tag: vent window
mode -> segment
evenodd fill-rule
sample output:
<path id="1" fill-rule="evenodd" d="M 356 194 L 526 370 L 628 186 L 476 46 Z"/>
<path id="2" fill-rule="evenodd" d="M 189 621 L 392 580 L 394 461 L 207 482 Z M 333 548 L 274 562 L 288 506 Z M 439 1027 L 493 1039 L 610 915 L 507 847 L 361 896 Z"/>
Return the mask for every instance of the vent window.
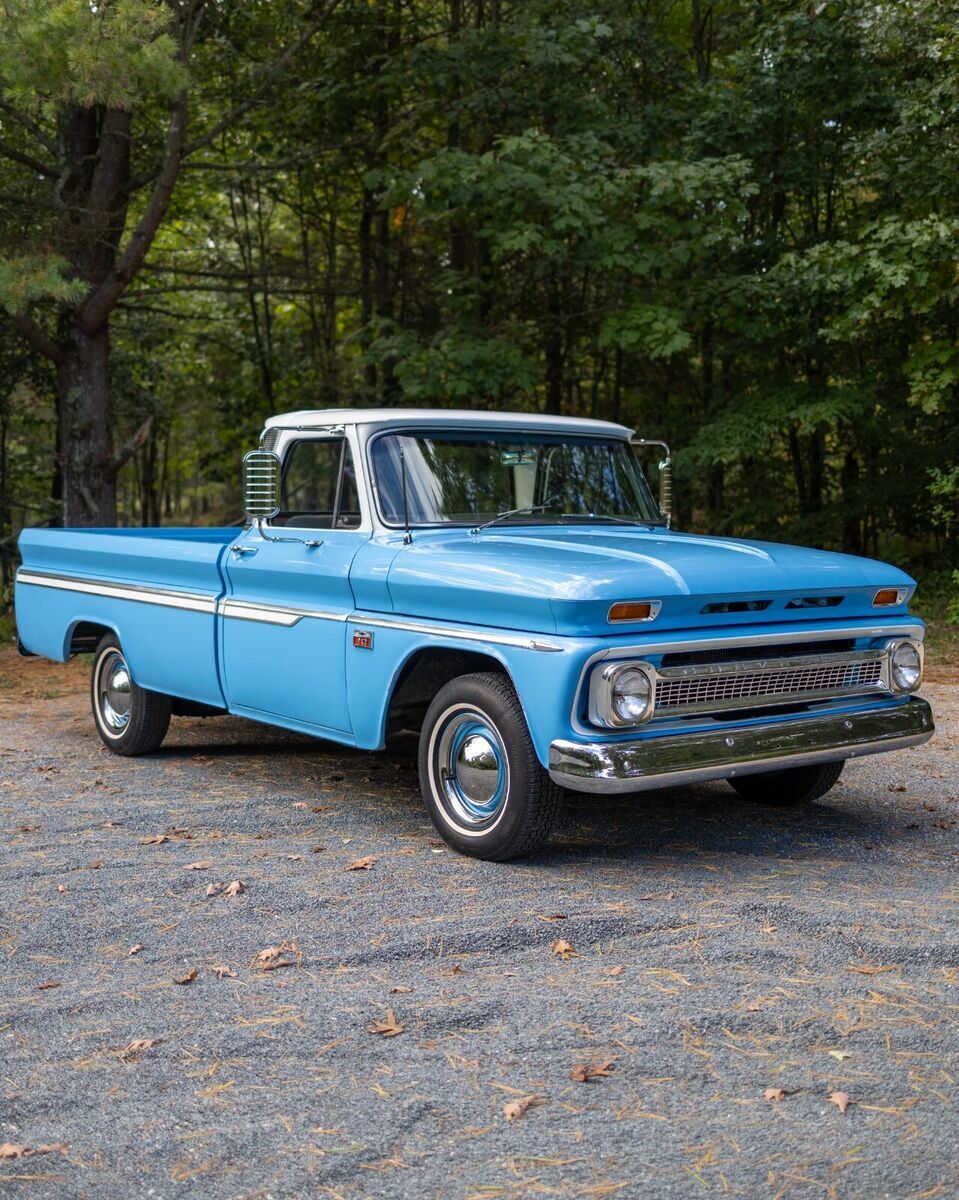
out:
<path id="1" fill-rule="evenodd" d="M 763 611 L 771 606 L 772 600 L 734 600 L 736 601 L 718 602 L 706 604 L 701 610 L 701 614 L 718 614 Z"/>

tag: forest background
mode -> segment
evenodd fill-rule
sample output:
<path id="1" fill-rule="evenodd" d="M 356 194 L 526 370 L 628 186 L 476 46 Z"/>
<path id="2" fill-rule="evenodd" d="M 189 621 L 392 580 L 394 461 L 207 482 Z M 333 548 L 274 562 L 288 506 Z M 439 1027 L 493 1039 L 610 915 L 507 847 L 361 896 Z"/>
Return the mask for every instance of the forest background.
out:
<path id="1" fill-rule="evenodd" d="M 674 445 L 678 524 L 683 528 L 811 544 L 890 558 L 920 577 L 922 609 L 959 646 L 959 525 L 959 6 L 940 0 L 794 2 L 742 0 L 0 0 L 0 611 L 10 606 L 18 530 L 25 524 L 223 524 L 240 518 L 239 462 L 270 413 L 304 407 L 405 404 L 557 412 L 618 420 Z"/>

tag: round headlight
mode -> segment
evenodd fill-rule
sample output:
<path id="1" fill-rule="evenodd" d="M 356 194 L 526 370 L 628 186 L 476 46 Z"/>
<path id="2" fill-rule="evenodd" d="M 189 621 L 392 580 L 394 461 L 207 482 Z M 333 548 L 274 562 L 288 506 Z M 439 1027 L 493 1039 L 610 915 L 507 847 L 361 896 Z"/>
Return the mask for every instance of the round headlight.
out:
<path id="1" fill-rule="evenodd" d="M 633 668 L 627 668 L 616 675 L 611 688 L 611 706 L 616 718 L 624 724 L 637 724 L 645 720 L 650 713 L 653 698 L 650 678 L 644 671 Z"/>
<path id="2" fill-rule="evenodd" d="M 922 669 L 920 653 L 917 647 L 911 642 L 902 642 L 894 649 L 891 660 L 891 668 L 893 683 L 898 690 L 905 691 L 912 691 L 918 686 L 921 680 Z"/>

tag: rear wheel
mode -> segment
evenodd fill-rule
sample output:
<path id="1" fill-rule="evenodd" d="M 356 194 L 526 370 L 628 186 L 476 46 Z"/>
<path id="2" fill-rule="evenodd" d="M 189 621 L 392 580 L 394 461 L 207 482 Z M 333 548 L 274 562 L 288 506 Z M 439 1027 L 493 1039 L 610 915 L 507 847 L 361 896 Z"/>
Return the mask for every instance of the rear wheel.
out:
<path id="1" fill-rule="evenodd" d="M 160 746 L 166 734 L 170 719 L 172 702 L 169 696 L 139 687 L 133 680 L 119 641 L 110 633 L 101 639 L 94 655 L 91 683 L 91 698 L 95 724 L 102 741 L 114 753 L 125 756 L 134 756 L 152 752 Z"/>
<path id="2" fill-rule="evenodd" d="M 420 734 L 419 769 L 423 797 L 433 823 L 445 841 L 462 853 L 495 861 L 503 861 L 529 855 L 548 839 L 563 793 L 538 762 L 518 696 L 505 675 L 486 672 L 458 677 L 439 690 L 428 710 Z"/>
<path id="3" fill-rule="evenodd" d="M 745 800 L 773 807 L 785 807 L 810 803 L 826 794 L 837 783 L 845 764 L 844 760 L 765 773 L 754 774 L 728 779 L 731 785 Z"/>

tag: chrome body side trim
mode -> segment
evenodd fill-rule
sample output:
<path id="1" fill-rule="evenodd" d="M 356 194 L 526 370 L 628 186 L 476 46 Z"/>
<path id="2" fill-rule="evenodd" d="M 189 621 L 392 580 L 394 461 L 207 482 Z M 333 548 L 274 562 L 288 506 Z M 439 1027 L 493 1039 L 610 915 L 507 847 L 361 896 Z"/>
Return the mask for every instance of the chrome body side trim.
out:
<path id="1" fill-rule="evenodd" d="M 550 745 L 548 767 L 552 780 L 573 791 L 610 794 L 637 792 L 842 760 L 923 744 L 934 735 L 934 722 L 928 702 L 916 696 L 902 703 L 877 706 L 868 709 L 797 718 L 753 726 L 727 725 L 701 732 L 637 739 L 630 741 L 581 743 L 557 739 Z"/>
<path id="2" fill-rule="evenodd" d="M 344 622 L 348 619 L 346 613 L 321 610 L 302 609 L 264 604 L 243 600 L 227 598 L 220 601 L 219 615 L 228 618 L 252 621 L 288 627 L 292 627 L 306 618 Z"/>
<path id="3" fill-rule="evenodd" d="M 86 594 L 96 595 L 111 599 L 129 600 L 209 614 L 215 614 L 217 596 L 193 593 L 180 590 L 136 584 L 122 584 L 20 568 L 15 579 L 18 585 L 39 586 Z"/>
<path id="4" fill-rule="evenodd" d="M 560 644 L 543 640 L 534 635 L 491 631 L 460 626 L 411 620 L 406 618 L 356 612 L 347 617 L 348 621 L 365 626 L 375 626 L 425 634 L 495 644 L 509 645 L 541 652 L 562 652 L 565 647 Z"/>

